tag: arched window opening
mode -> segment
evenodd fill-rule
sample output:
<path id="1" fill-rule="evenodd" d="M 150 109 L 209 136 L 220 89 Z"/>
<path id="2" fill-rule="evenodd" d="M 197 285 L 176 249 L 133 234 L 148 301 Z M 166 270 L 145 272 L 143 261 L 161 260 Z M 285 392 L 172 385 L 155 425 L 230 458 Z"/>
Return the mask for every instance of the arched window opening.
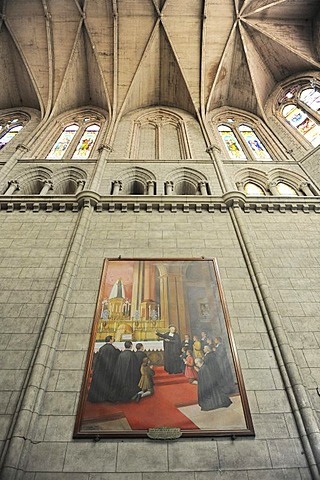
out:
<path id="1" fill-rule="evenodd" d="M 131 195 L 144 195 L 145 191 L 144 186 L 140 181 L 134 180 L 128 186 L 128 194 Z"/>
<path id="2" fill-rule="evenodd" d="M 87 127 L 81 138 L 73 155 L 71 159 L 86 159 L 89 157 L 95 142 L 100 129 L 100 125 L 94 124 L 88 127 Z"/>
<path id="3" fill-rule="evenodd" d="M 233 131 L 229 126 L 223 124 L 218 126 L 218 130 L 220 134 L 224 144 L 231 159 L 242 160 L 248 160 L 240 145 Z"/>
<path id="4" fill-rule="evenodd" d="M 44 181 L 41 179 L 32 179 L 26 183 L 22 185 L 21 184 L 20 191 L 16 191 L 15 193 L 19 193 L 20 195 L 39 195 L 42 190 L 44 185 Z"/>
<path id="5" fill-rule="evenodd" d="M 282 196 L 296 196 L 298 195 L 294 188 L 287 184 L 283 182 L 278 182 L 276 185 L 277 192 Z"/>
<path id="6" fill-rule="evenodd" d="M 313 87 L 311 88 L 300 88 L 296 85 L 289 89 L 280 102 L 280 112 L 285 121 L 300 133 L 313 147 L 317 147 L 320 143 L 320 94 L 319 89 Z"/>
<path id="7" fill-rule="evenodd" d="M 255 159 L 260 160 L 271 160 L 271 157 L 262 143 L 251 127 L 243 124 L 239 126 L 239 130 Z"/>
<path id="8" fill-rule="evenodd" d="M 0 121 L 0 151 L 22 130 L 27 119 L 19 118 L 15 117 L 11 119 L 5 118 Z"/>
<path id="9" fill-rule="evenodd" d="M 101 128 L 100 120 L 103 121 L 98 115 L 92 115 L 87 117 L 82 113 L 73 118 L 73 122 L 65 127 L 58 137 L 51 149 L 45 158 L 58 160 L 62 159 L 85 160 L 91 157 L 94 151 Z"/>
<path id="10" fill-rule="evenodd" d="M 195 195 L 198 193 L 195 186 L 191 183 L 185 180 L 182 181 L 176 184 L 175 189 L 175 194 L 178 195 Z"/>
<path id="11" fill-rule="evenodd" d="M 75 136 L 79 128 L 79 126 L 75 124 L 72 124 L 65 128 L 64 130 L 52 148 L 50 152 L 46 158 L 49 159 L 62 159 L 68 148 L 71 142 Z"/>
<path id="12" fill-rule="evenodd" d="M 244 186 L 244 193 L 249 196 L 265 196 L 265 192 L 264 191 L 260 186 L 255 183 L 251 182 L 247 182 Z"/>
<path id="13" fill-rule="evenodd" d="M 56 185 L 54 189 L 54 194 L 67 195 L 72 195 L 76 193 L 77 192 L 79 183 L 73 179 L 66 179 L 57 185 Z"/>

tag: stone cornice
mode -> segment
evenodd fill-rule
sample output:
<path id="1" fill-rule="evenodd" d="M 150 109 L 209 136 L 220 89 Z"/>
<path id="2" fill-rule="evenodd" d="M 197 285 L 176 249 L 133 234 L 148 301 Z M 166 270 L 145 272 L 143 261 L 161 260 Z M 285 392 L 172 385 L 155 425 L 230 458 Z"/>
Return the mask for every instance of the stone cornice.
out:
<path id="1" fill-rule="evenodd" d="M 64 212 L 68 211 L 77 212 L 83 208 L 91 206 L 98 212 L 137 212 L 144 211 L 150 213 L 154 211 L 163 212 L 168 211 L 174 213 L 179 211 L 184 213 L 195 212 L 199 213 L 206 212 L 213 213 L 217 211 L 226 213 L 231 209 L 240 209 L 246 213 L 253 212 L 259 213 L 264 212 L 270 213 L 277 212 L 285 213 L 289 212 L 296 213 L 300 211 L 306 213 L 312 212 L 320 213 L 320 197 L 311 196 L 283 197 L 268 196 L 264 197 L 249 197 L 238 191 L 232 191 L 222 196 L 203 195 L 191 196 L 170 196 L 160 195 L 156 196 L 148 195 L 132 195 L 102 196 L 95 192 L 86 190 L 74 195 L 0 195 L 0 210 L 10 212 L 17 211 L 24 212 L 28 210 L 36 212 L 43 211 L 50 212 L 55 211 Z"/>

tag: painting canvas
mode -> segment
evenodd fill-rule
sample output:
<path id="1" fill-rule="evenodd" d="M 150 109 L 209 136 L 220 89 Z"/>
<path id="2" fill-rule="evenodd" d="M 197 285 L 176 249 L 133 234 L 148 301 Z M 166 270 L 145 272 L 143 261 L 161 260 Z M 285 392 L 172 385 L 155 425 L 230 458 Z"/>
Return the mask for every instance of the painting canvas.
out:
<path id="1" fill-rule="evenodd" d="M 178 429 L 182 436 L 248 435 L 254 434 L 248 403 L 231 329 L 216 260 L 210 259 L 106 259 L 104 264 L 87 362 L 74 433 L 74 438 L 89 437 L 142 437 L 156 429 Z"/>

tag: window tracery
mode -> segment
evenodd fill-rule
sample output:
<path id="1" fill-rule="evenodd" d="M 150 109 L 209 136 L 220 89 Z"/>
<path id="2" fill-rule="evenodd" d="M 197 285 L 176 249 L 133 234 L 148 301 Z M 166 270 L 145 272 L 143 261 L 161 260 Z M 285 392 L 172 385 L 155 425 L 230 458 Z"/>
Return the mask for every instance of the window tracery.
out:
<path id="1" fill-rule="evenodd" d="M 229 158 L 233 160 L 240 160 L 271 161 L 272 159 L 267 149 L 254 129 L 249 125 L 233 118 L 228 118 L 227 121 L 230 124 L 224 123 L 219 123 L 218 130 L 224 146 Z"/>
<path id="2" fill-rule="evenodd" d="M 57 160 L 65 158 L 80 159 L 88 159 L 92 153 L 94 147 L 100 130 L 100 123 L 94 121 L 90 118 L 84 118 L 84 119 L 71 123 L 65 127 L 52 147 L 49 153 L 46 157 L 48 159 L 55 159 Z"/>
<path id="3" fill-rule="evenodd" d="M 286 91 L 280 103 L 280 113 L 285 122 L 295 129 L 300 134 L 314 147 L 320 146 L 320 88 L 312 84 L 311 86 L 305 86 L 295 85 Z"/>
<path id="4" fill-rule="evenodd" d="M 187 134 L 185 124 L 182 118 L 175 113 L 160 109 L 158 110 L 149 112 L 141 116 L 135 121 L 134 126 L 130 150 L 130 158 L 149 159 L 184 159 L 191 158 L 190 148 Z"/>
<path id="5" fill-rule="evenodd" d="M 23 128 L 28 119 L 24 116 L 18 115 L 20 116 L 12 116 L 12 114 L 9 118 L 8 116 L 0 118 L 0 150 L 2 150 Z"/>

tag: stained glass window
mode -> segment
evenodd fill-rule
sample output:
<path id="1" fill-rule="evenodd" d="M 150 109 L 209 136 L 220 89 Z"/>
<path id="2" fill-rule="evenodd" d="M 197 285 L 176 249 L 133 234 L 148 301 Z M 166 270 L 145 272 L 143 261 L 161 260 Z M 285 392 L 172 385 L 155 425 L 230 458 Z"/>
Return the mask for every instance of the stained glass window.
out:
<path id="1" fill-rule="evenodd" d="M 316 112 L 320 112 L 320 92 L 312 88 L 310 89 L 306 89 L 302 91 L 299 97 L 301 101 L 307 105 L 313 110 Z"/>
<path id="2" fill-rule="evenodd" d="M 65 153 L 67 149 L 79 128 L 80 127 L 74 124 L 67 127 L 66 127 L 51 150 L 49 154 L 46 158 L 49 159 L 61 159 Z"/>
<path id="3" fill-rule="evenodd" d="M 72 157 L 74 159 L 87 159 L 89 156 L 91 152 L 95 142 L 97 136 L 99 132 L 100 128 L 99 126 L 94 124 L 95 125 L 92 125 L 87 128 L 82 136 Z"/>
<path id="4" fill-rule="evenodd" d="M 276 187 L 279 193 L 279 195 L 288 196 L 297 196 L 297 193 L 292 187 L 285 183 L 281 182 L 280 182 L 278 183 L 277 183 Z"/>
<path id="5" fill-rule="evenodd" d="M 245 141 L 252 153 L 255 159 L 260 160 L 271 160 L 271 158 L 267 151 L 260 140 L 258 138 L 253 129 L 246 125 L 240 125 L 239 130 Z"/>
<path id="6" fill-rule="evenodd" d="M 246 156 L 241 147 L 234 134 L 232 130 L 229 126 L 223 125 L 218 126 L 218 130 L 220 134 L 230 157 L 230 158 L 240 160 L 246 160 Z"/>
<path id="7" fill-rule="evenodd" d="M 307 113 L 292 103 L 284 107 L 282 111 L 284 117 L 288 123 L 289 123 L 299 131 L 314 147 L 318 146 L 320 143 L 320 126 L 315 123 Z"/>
<path id="8" fill-rule="evenodd" d="M 262 188 L 256 184 L 251 182 L 247 182 L 244 186 L 244 191 L 247 195 L 252 196 L 264 196 L 265 194 Z"/>
<path id="9" fill-rule="evenodd" d="M 0 150 L 6 146 L 21 130 L 23 127 L 22 125 L 18 125 L 10 128 L 0 139 Z M 11 121 L 10 124 L 15 122 L 16 120 L 15 121 Z"/>

